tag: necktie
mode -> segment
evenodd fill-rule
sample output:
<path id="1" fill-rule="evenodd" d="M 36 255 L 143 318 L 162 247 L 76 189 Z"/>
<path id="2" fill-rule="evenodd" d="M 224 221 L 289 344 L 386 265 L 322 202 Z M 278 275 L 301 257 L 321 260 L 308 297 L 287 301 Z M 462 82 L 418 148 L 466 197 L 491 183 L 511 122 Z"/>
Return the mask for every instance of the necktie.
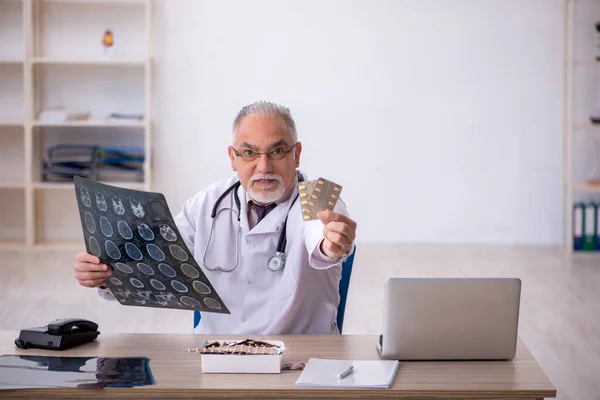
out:
<path id="1" fill-rule="evenodd" d="M 253 206 L 256 211 L 258 219 L 257 218 L 257 223 L 259 223 L 276 205 L 277 204 L 273 203 L 264 206 L 254 203 L 253 202 Z"/>

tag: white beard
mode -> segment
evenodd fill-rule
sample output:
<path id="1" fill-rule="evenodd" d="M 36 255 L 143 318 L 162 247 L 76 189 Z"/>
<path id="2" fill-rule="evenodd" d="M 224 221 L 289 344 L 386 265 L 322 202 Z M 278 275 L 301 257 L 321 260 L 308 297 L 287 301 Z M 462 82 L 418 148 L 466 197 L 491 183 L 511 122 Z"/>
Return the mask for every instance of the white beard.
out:
<path id="1" fill-rule="evenodd" d="M 256 202 L 264 204 L 272 203 L 278 200 L 283 196 L 285 192 L 285 188 L 283 182 L 283 178 L 277 175 L 273 174 L 258 174 L 251 177 L 248 183 L 247 193 L 249 198 Z M 257 191 L 253 189 L 253 182 L 261 179 L 270 179 L 275 180 L 278 182 L 274 190 L 267 191 L 259 190 Z"/>

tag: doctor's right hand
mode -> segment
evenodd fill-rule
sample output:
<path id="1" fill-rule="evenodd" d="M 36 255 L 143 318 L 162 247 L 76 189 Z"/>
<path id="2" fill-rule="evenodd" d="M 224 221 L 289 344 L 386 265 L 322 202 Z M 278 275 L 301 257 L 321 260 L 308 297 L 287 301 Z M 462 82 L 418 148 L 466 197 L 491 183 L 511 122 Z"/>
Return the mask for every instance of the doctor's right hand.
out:
<path id="1" fill-rule="evenodd" d="M 100 287 L 108 277 L 110 277 L 112 273 L 111 269 L 107 265 L 100 262 L 99 258 L 88 253 L 84 252 L 81 252 L 76 255 L 76 260 L 74 266 L 75 276 L 81 286 L 88 287 Z"/>

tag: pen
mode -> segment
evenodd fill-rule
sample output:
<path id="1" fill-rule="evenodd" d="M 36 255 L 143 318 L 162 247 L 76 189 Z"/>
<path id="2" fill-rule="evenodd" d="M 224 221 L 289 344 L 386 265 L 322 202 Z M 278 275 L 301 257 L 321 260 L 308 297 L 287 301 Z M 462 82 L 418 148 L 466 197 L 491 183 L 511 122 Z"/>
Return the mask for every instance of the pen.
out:
<path id="1" fill-rule="evenodd" d="M 338 379 L 342 379 L 346 377 L 348 375 L 353 371 L 353 366 L 350 366 L 348 369 L 339 374 L 338 375 Z"/>

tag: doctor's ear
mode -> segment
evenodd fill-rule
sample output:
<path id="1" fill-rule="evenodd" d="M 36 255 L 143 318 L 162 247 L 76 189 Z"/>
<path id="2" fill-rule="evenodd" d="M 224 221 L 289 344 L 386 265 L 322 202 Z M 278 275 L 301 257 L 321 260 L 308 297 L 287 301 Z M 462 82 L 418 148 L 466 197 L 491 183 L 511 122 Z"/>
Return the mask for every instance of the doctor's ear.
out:
<path id="1" fill-rule="evenodd" d="M 294 148 L 295 163 L 295 167 L 299 169 L 301 150 L 302 152 L 302 143 L 300 142 L 298 142 L 295 149 Z"/>
<path id="2" fill-rule="evenodd" d="M 236 171 L 235 159 L 235 155 L 231 146 L 229 146 L 228 149 L 228 154 L 230 158 L 231 162 L 231 166 L 233 171 Z"/>

